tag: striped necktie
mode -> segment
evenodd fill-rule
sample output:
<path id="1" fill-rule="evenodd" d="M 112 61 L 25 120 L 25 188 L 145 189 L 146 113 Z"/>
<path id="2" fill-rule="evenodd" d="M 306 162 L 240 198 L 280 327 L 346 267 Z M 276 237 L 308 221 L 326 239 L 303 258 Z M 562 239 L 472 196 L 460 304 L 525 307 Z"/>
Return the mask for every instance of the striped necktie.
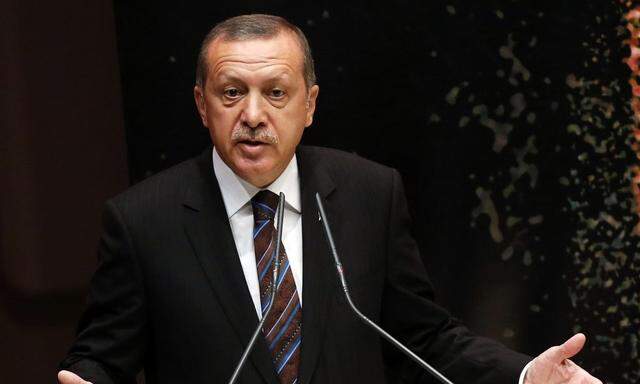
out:
<path id="1" fill-rule="evenodd" d="M 286 253 L 282 243 L 280 249 L 280 267 L 277 285 L 277 292 L 273 306 L 265 321 L 262 331 L 272 356 L 276 371 L 281 384 L 290 384 L 297 383 L 301 344 L 302 309 L 295 283 Z M 274 219 L 278 202 L 278 196 L 273 192 L 266 190 L 261 190 L 251 200 L 254 218 L 254 227 L 253 234 L 258 275 L 260 286 L 261 307 L 263 316 L 269 304 L 273 270 L 273 264 L 277 239 L 274 224 Z"/>

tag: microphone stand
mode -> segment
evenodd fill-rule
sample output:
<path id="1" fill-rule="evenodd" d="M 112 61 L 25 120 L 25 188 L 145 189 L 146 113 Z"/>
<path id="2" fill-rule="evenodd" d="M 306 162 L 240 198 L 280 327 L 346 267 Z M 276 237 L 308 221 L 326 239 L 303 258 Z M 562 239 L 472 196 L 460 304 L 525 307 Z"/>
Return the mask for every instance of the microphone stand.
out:
<path id="1" fill-rule="evenodd" d="M 387 340 L 398 349 L 417 363 L 423 368 L 429 372 L 441 382 L 445 384 L 454 384 L 442 374 L 392 336 L 362 313 L 353 302 L 349 290 L 344 274 L 342 264 L 339 258 L 329 225 L 320 196 L 317 192 L 315 197 L 323 227 L 336 267 L 340 282 L 348 303 L 353 312 L 367 325 Z"/>
<path id="2" fill-rule="evenodd" d="M 241 357 L 231 377 L 228 382 L 228 384 L 233 384 L 235 383 L 255 344 L 267 317 L 270 312 L 274 302 L 277 290 L 277 284 L 280 265 L 280 260 L 279 256 L 283 230 L 282 228 L 284 211 L 285 197 L 284 193 L 280 192 L 279 197 L 279 201 L 277 209 L 277 241 L 275 251 L 273 273 L 270 296 L 270 302 L 259 323 L 252 335 L 250 340 Z"/>

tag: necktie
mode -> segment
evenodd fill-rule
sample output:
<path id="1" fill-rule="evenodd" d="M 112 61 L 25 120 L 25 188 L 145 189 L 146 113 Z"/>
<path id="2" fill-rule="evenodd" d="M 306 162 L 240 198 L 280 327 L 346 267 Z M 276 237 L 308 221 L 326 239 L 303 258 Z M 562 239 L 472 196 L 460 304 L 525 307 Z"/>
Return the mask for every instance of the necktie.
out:
<path id="1" fill-rule="evenodd" d="M 301 341 L 302 311 L 299 298 L 284 246 L 281 243 L 279 256 L 280 262 L 280 267 L 276 293 L 273 306 L 265 321 L 262 331 L 272 356 L 276 371 L 282 384 L 291 384 L 297 382 L 300 357 Z M 273 281 L 273 264 L 277 239 L 274 224 L 274 219 L 278 202 L 278 196 L 273 192 L 266 190 L 261 190 L 251 200 L 254 217 L 254 227 L 253 234 L 262 310 L 263 316 L 269 304 L 271 288 Z"/>

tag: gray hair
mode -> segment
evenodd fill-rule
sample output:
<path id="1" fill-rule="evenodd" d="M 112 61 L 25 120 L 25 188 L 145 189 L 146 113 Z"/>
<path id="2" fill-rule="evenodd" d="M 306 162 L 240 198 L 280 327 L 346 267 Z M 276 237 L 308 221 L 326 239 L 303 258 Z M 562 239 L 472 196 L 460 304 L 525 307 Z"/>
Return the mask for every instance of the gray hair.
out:
<path id="1" fill-rule="evenodd" d="M 251 14 L 233 17 L 225 20 L 214 26 L 206 36 L 202 42 L 197 62 L 196 73 L 196 84 L 201 87 L 205 86 L 208 71 L 207 52 L 210 44 L 217 38 L 221 38 L 225 41 L 243 41 L 257 39 L 266 39 L 275 37 L 284 30 L 293 33 L 297 40 L 303 54 L 303 73 L 306 85 L 308 89 L 316 83 L 316 78 L 313 59 L 309 44 L 304 34 L 300 29 L 283 18 L 278 16 L 262 14 Z"/>

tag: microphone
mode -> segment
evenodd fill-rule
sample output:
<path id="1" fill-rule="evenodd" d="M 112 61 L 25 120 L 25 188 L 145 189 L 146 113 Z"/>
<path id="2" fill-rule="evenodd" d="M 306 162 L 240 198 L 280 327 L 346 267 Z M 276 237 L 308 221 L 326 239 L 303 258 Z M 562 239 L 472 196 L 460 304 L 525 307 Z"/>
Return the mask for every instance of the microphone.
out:
<path id="1" fill-rule="evenodd" d="M 338 255 L 328 222 L 320 196 L 317 192 L 315 197 L 327 242 L 331 251 L 342 288 L 350 307 L 357 317 L 376 332 L 387 340 L 398 349 L 417 363 L 441 382 L 445 384 L 454 384 L 442 374 L 401 343 L 361 312 L 356 306 L 351 298 L 348 286 L 344 274 L 342 264 Z"/>
<path id="2" fill-rule="evenodd" d="M 280 260 L 279 256 L 283 230 L 282 229 L 284 212 L 285 198 L 284 193 L 280 192 L 279 197 L 279 202 L 277 208 L 277 241 L 275 251 L 275 255 L 273 263 L 273 273 L 270 296 L 270 303 L 263 314 L 259 323 L 253 333 L 248 344 L 243 353 L 231 377 L 228 382 L 228 384 L 233 384 L 235 383 L 253 348 L 258 337 L 275 301 L 275 297 L 277 292 L 277 284 L 280 265 Z"/>

